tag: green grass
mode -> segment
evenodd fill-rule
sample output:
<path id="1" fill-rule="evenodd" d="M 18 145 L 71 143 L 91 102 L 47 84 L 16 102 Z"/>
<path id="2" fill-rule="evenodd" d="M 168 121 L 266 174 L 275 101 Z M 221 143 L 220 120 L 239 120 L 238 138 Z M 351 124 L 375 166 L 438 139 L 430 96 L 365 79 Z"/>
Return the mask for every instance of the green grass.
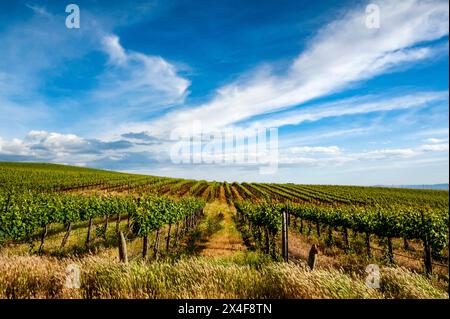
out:
<path id="1" fill-rule="evenodd" d="M 242 237 L 244 228 L 238 230 L 230 206 L 213 201 L 208 203 L 207 213 L 196 229 L 190 231 L 185 239 L 169 251 L 165 249 L 166 226 L 161 233 L 160 260 L 155 260 L 150 256 L 146 261 L 142 260 L 142 240 L 128 233 L 127 243 L 129 266 L 118 263 L 116 225 L 114 220 L 110 219 L 106 239 L 97 230 L 104 224 L 104 218 L 94 219 L 93 240 L 89 247 L 85 246 L 87 222 L 80 222 L 73 226 L 69 241 L 63 250 L 59 247 L 65 231 L 63 225 L 51 225 L 46 239 L 44 256 L 35 256 L 39 240 L 39 233 L 33 238 L 35 246 L 30 250 L 30 244 L 18 243 L 0 247 L 0 298 L 448 298 L 448 277 L 440 283 L 408 269 L 384 265 L 381 259 L 378 263 L 381 267 L 381 289 L 368 289 L 365 285 L 365 265 L 375 259 L 363 260 L 359 257 L 365 253 L 361 237 L 355 239 L 354 251 L 341 252 L 335 247 L 320 247 L 324 253 L 319 258 L 333 261 L 326 267 L 319 267 L 310 272 L 302 260 L 295 263 L 279 263 L 260 253 L 247 251 L 243 241 L 251 247 L 251 240 Z M 0 162 L 0 188 L 9 191 L 10 187 L 20 186 L 26 189 L 50 190 L 55 186 L 74 186 L 98 182 L 127 184 L 145 176 L 87 168 L 45 163 L 14 163 Z M 448 206 L 448 191 L 433 191 L 312 185 L 303 185 L 304 189 L 320 197 L 325 193 L 341 198 L 356 196 L 360 192 L 359 200 L 370 205 L 372 200 L 388 195 L 402 203 L 411 201 L 428 203 L 432 206 Z M 73 290 L 65 288 L 65 268 L 71 262 L 81 266 L 82 280 L 80 289 Z M 310 239 L 301 236 L 302 243 L 319 241 L 313 227 Z M 205 181 L 200 181 L 191 188 L 191 192 L 205 184 L 216 185 Z M 122 219 L 119 227 L 126 232 L 126 220 Z M 150 251 L 153 246 L 154 234 L 149 237 Z M 401 249 L 401 242 L 394 241 L 395 249 Z M 228 188 L 227 201 L 232 202 Z"/>

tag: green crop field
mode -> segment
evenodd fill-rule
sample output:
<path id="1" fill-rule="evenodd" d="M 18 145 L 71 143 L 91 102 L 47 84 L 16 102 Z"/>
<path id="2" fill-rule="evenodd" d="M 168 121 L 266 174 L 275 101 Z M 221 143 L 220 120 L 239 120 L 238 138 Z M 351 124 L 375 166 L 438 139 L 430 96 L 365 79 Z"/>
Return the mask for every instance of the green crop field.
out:
<path id="1" fill-rule="evenodd" d="M 448 191 L 349 186 L 211 182 L 122 173 L 54 164 L 0 162 L 0 298 L 448 298 L 448 217 Z M 80 285 L 75 288 L 66 286 L 67 267 L 74 264 L 80 269 Z M 366 267 L 371 264 L 379 266 L 379 288 L 368 287 Z M 283 213 L 287 217 L 285 224 L 288 248 L 282 250 Z"/>

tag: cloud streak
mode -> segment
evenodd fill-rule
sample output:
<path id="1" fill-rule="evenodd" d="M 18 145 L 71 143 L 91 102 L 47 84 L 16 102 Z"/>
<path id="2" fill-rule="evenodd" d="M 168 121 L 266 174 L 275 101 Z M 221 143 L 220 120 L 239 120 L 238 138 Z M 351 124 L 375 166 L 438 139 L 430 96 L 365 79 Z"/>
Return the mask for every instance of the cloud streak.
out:
<path id="1" fill-rule="evenodd" d="M 175 66 L 159 56 L 154 56 L 132 51 L 125 50 L 120 43 L 119 38 L 113 34 L 102 36 L 102 48 L 109 57 L 110 68 L 101 77 L 101 87 L 94 94 L 94 98 L 100 100 L 96 103 L 105 104 L 118 104 L 128 112 L 135 111 L 138 107 L 141 115 L 156 107 L 165 106 L 182 103 L 188 93 L 188 88 L 190 85 L 190 81 L 178 75 L 177 70 Z"/>
<path id="2" fill-rule="evenodd" d="M 410 0 L 401 2 L 395 1 L 383 1 L 379 2 L 383 17 L 382 27 L 378 29 L 365 28 L 365 9 L 360 6 L 322 28 L 311 40 L 304 51 L 296 58 L 287 70 L 277 75 L 268 64 L 243 79 L 220 88 L 213 99 L 208 103 L 186 110 L 172 112 L 160 119 L 146 124 L 134 123 L 141 130 L 148 130 L 154 134 L 165 134 L 175 127 L 190 126 L 193 120 L 201 121 L 205 127 L 212 130 L 228 126 L 255 116 L 272 112 L 295 106 L 317 98 L 329 95 L 381 74 L 422 61 L 443 51 L 443 47 L 432 43 L 448 34 L 448 4 L 444 1 L 421 1 Z"/>
<path id="3" fill-rule="evenodd" d="M 448 153 L 449 149 L 448 144 L 435 144 L 431 145 L 422 145 L 411 148 L 389 148 L 372 150 L 368 151 L 354 152 L 345 151 L 338 147 L 292 147 L 280 152 L 279 165 L 313 166 L 320 166 L 339 165 L 358 162 L 365 163 L 369 161 L 382 161 L 390 163 L 394 160 L 401 160 L 414 158 L 433 153 L 439 154 Z"/>
<path id="4" fill-rule="evenodd" d="M 400 110 L 423 107 L 433 103 L 447 102 L 449 96 L 447 91 L 442 92 L 423 92 L 404 94 L 401 96 L 385 96 L 381 95 L 375 96 L 361 96 L 354 98 L 343 99 L 339 101 L 314 105 L 302 108 L 298 110 L 278 113 L 273 115 L 267 119 L 259 121 L 255 121 L 250 125 L 253 127 L 279 127 L 289 125 L 297 125 L 307 121 L 309 122 L 318 121 L 325 118 L 363 114 L 378 112 Z"/>

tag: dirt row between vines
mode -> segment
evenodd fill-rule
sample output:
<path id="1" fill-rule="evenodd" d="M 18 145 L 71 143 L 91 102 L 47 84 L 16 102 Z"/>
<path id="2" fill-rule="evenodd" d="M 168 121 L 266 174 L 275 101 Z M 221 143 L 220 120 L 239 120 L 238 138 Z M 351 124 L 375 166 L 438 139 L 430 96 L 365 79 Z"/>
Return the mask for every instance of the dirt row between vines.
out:
<path id="1" fill-rule="evenodd" d="M 204 245 L 204 248 L 201 250 L 200 255 L 210 257 L 225 257 L 230 256 L 240 251 L 245 251 L 246 247 L 244 246 L 242 237 L 240 233 L 237 229 L 233 218 L 235 215 L 235 209 L 221 201 L 215 201 L 207 204 L 205 208 L 205 228 L 212 227 L 212 232 Z"/>

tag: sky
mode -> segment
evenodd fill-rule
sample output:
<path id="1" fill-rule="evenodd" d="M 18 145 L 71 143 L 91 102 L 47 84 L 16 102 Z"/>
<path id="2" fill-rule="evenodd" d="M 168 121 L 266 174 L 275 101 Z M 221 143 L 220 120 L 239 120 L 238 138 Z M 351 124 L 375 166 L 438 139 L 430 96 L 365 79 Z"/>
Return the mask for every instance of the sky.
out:
<path id="1" fill-rule="evenodd" d="M 382 185 L 449 183 L 449 10 L 447 1 L 430 0 L 380 1 L 252 1 L 248 0 L 198 1 L 155 0 L 121 1 L 0 1 L 0 161 L 50 162 L 145 174 L 207 180 L 321 184 Z M 67 28 L 66 21 L 73 18 L 73 11 L 65 12 L 69 3 L 77 4 L 80 12 L 79 28 Z M 225 136 L 231 136 L 233 148 L 225 149 Z"/>

